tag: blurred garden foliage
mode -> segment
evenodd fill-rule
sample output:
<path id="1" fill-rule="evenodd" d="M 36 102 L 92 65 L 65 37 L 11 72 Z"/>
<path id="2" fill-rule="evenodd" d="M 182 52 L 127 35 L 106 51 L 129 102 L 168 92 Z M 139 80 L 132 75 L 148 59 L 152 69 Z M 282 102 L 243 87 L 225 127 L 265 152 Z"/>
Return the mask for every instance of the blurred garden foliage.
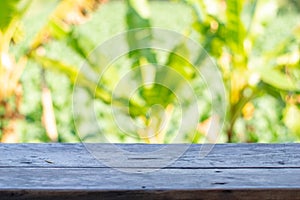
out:
<path id="1" fill-rule="evenodd" d="M 88 57 L 89 53 L 100 44 L 121 32 L 138 28 L 159 27 L 178 32 L 200 43 L 211 57 L 221 72 L 227 95 L 227 112 L 222 132 L 217 142 L 291 142 L 300 141 L 300 7 L 299 1 L 289 0 L 196 0 L 150 1 L 140 0 L 112 1 L 94 0 L 33 1 L 3 0 L 0 7 L 0 137 L 2 142 L 78 142 L 82 140 L 99 142 L 104 135 L 111 142 L 142 142 L 165 143 L 172 142 L 182 115 L 177 109 L 178 105 L 172 92 L 158 84 L 150 87 L 143 86 L 139 88 L 137 97 L 130 99 L 129 110 L 129 117 L 143 128 L 129 135 L 118 128 L 111 115 L 112 91 L 119 79 L 130 69 L 149 63 L 169 66 L 188 80 L 199 98 L 198 104 L 200 112 L 197 127 L 184 133 L 180 138 L 180 142 L 200 143 L 205 141 L 215 142 L 213 138 L 206 137 L 207 130 L 212 120 L 210 94 L 204 81 L 194 74 L 193 66 L 175 53 L 182 52 L 188 57 L 190 52 L 186 50 L 184 41 L 179 41 L 172 53 L 163 53 L 150 50 L 137 50 L 117 60 L 104 76 L 101 83 L 91 81 L 79 68 L 86 62 L 97 75 L 103 66 Z M 75 81 L 86 93 L 84 103 L 94 107 L 101 132 L 96 128 L 98 124 L 90 123 L 90 116 L 73 116 L 72 105 L 72 94 Z M 137 45 L 141 40 L 135 35 L 128 34 L 128 46 Z M 84 132 L 85 137 L 79 137 L 77 132 Z M 79 124 L 75 129 L 74 120 Z M 157 110 L 155 105 L 162 105 Z M 152 116 L 149 118 L 149 108 Z"/>

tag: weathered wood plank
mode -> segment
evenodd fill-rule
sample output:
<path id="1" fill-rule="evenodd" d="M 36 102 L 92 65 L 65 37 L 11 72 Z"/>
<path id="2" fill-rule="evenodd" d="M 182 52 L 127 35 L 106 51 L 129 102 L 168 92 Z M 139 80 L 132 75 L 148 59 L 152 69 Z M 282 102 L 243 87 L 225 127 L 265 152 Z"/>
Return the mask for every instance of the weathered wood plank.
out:
<path id="1" fill-rule="evenodd" d="M 108 199 L 135 199 L 139 198 L 148 199 L 177 199 L 256 199 L 259 197 L 263 199 L 300 199 L 300 169 L 224 169 L 220 170 L 206 169 L 162 169 L 153 173 L 129 174 L 117 171 L 113 169 L 105 168 L 25 168 L 21 170 L 18 168 L 0 168 L 0 195 L 1 199 Z"/>
<path id="2" fill-rule="evenodd" d="M 110 151 L 107 144 L 102 144 L 98 145 L 97 152 L 103 156 L 100 162 L 91 155 L 82 144 L 20 144 L 16 145 L 10 144 L 0 144 L 0 167 L 106 167 L 106 164 L 113 159 L 118 161 L 116 165 L 126 168 L 135 167 L 139 168 L 145 166 L 154 168 L 158 167 L 162 159 L 168 158 L 170 152 L 167 151 L 163 153 L 163 156 L 151 156 L 151 158 L 142 152 L 150 152 L 161 148 L 166 145 L 119 144 L 118 146 L 126 151 L 128 156 L 123 158 L 118 157 L 114 157 L 115 153 Z M 190 148 L 180 157 L 174 162 L 169 164 L 167 168 L 258 168 L 262 167 L 267 168 L 300 168 L 300 144 L 217 144 L 212 150 L 204 159 L 199 156 L 200 145 L 190 145 Z M 129 152 L 141 152 L 133 156 Z"/>
<path id="3" fill-rule="evenodd" d="M 205 158 L 198 157 L 201 145 L 153 145 L 131 144 L 118 144 L 117 146 L 123 150 L 125 157 L 120 159 L 117 153 L 112 150 L 109 144 L 96 144 L 94 150 L 103 158 L 100 162 L 91 155 L 82 144 L 0 144 L 0 199 L 79 199 L 194 199 L 300 199 L 300 144 L 217 144 Z M 173 154 L 169 150 L 175 150 L 188 147 L 187 151 L 174 162 L 159 169 L 160 163 Z M 172 146 L 160 155 L 155 154 L 156 150 Z M 112 160 L 117 162 L 112 162 L 118 170 L 105 165 Z M 154 152 L 149 155 L 145 152 Z"/>
<path id="4" fill-rule="evenodd" d="M 110 168 L 21 168 L 0 168 L 0 189 L 36 189 L 40 190 L 45 189 L 70 190 L 74 189 L 83 190 L 99 190 L 103 191 L 114 190 L 140 190 L 144 189 L 151 190 L 175 190 L 231 189 L 264 189 L 273 188 L 290 189 L 288 188 L 300 189 L 300 169 L 245 169 L 162 169 L 149 173 L 126 173 Z M 138 172 L 142 171 L 139 169 L 134 169 Z"/>

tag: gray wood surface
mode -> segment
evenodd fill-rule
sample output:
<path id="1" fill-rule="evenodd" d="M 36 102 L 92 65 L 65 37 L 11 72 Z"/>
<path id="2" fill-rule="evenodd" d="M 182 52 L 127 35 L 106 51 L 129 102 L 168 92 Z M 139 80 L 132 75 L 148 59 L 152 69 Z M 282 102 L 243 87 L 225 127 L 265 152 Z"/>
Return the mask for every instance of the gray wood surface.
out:
<path id="1" fill-rule="evenodd" d="M 216 144 L 209 154 L 203 158 L 198 155 L 202 145 L 185 145 L 181 144 L 171 145 L 118 144 L 114 146 L 123 151 L 124 156 L 120 158 L 118 153 L 111 148 L 111 144 L 93 144 L 94 155 L 90 154 L 83 144 L 0 144 L 0 200 L 5 199 L 143 199 L 300 199 L 300 144 Z M 174 156 L 170 150 L 187 149 L 182 155 Z M 155 153 L 160 149 L 167 149 L 158 155 Z M 172 162 L 162 165 L 169 158 Z M 94 157 L 102 159 L 98 160 Z"/>

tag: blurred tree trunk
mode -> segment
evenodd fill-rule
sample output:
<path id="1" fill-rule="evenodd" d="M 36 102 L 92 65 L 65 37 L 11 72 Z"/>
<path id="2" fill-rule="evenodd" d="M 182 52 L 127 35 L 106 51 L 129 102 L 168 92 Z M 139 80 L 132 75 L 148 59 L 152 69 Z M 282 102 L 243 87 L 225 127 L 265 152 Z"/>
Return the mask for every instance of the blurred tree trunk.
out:
<path id="1" fill-rule="evenodd" d="M 22 89 L 21 84 L 18 84 L 15 90 L 14 96 L 12 101 L 7 100 L 3 100 L 0 102 L 0 106 L 4 108 L 4 113 L 5 114 L 1 115 L 0 119 L 2 122 L 1 130 L 2 134 L 1 142 L 10 143 L 15 143 L 19 142 L 19 137 L 16 130 L 17 128 L 17 124 L 19 120 L 23 119 L 23 117 L 20 113 L 19 110 L 21 102 L 22 96 Z"/>

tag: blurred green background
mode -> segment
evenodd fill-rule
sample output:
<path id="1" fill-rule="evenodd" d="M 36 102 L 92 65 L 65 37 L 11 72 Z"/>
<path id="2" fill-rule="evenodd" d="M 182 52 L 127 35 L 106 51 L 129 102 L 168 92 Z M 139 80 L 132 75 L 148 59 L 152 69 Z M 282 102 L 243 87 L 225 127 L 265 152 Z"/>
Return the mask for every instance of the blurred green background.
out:
<path id="1" fill-rule="evenodd" d="M 104 142 L 103 135 L 110 142 L 128 142 L 171 143 L 176 134 L 182 115 L 173 94 L 159 85 L 142 86 L 137 93 L 136 99 L 130 99 L 129 113 L 123 112 L 137 124 L 141 124 L 140 129 L 135 129 L 130 135 L 117 127 L 111 113 L 112 88 L 127 71 L 148 63 L 152 63 L 170 66 L 184 77 L 192 86 L 197 96 L 200 113 L 197 126 L 192 130 L 185 131 L 180 137 L 179 142 L 190 142 L 194 143 L 209 142 L 300 142 L 300 2 L 295 0 L 203 0 L 157 1 L 134 0 L 120 1 L 83 0 L 43 1 L 35 0 L 29 1 L 3 0 L 0 9 L 0 84 L 0 142 L 78 142 L 82 141 Z M 131 29 L 157 27 L 178 32 L 200 43 L 211 57 L 221 71 L 226 90 L 227 104 L 227 112 L 222 131 L 218 137 L 207 135 L 208 128 L 212 120 L 210 96 L 208 89 L 202 78 L 196 75 L 192 65 L 176 54 L 137 50 L 118 59 L 104 76 L 104 83 L 95 83 L 78 70 L 85 62 L 94 70 L 95 75 L 101 71 L 101 59 L 96 63 L 88 55 L 95 47 L 118 34 Z M 74 119 L 72 106 L 73 90 L 76 78 L 85 95 L 81 96 L 83 104 L 94 107 L 96 116 L 102 130 L 83 112 Z M 173 52 L 183 52 L 188 57 L 190 52 L 186 51 L 184 41 L 178 41 Z M 128 46 L 141 43 L 139 38 L 128 35 Z M 162 109 L 155 110 L 153 105 L 161 105 Z M 149 108 L 153 116 L 149 117 Z"/>

